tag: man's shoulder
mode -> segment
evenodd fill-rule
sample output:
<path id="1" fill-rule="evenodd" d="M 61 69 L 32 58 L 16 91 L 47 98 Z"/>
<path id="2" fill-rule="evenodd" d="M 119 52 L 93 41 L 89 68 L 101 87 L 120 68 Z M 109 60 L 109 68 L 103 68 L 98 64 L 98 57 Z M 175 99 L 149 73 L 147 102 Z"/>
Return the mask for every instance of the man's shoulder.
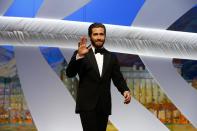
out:
<path id="1" fill-rule="evenodd" d="M 105 53 L 112 54 L 112 52 L 108 50 L 105 48 L 104 47 Z"/>
<path id="2" fill-rule="evenodd" d="M 117 61 L 118 57 L 117 59 L 117 56 L 115 52 L 113 52 L 106 50 L 106 52 L 109 56 L 110 55 L 111 60 L 116 61 Z"/>

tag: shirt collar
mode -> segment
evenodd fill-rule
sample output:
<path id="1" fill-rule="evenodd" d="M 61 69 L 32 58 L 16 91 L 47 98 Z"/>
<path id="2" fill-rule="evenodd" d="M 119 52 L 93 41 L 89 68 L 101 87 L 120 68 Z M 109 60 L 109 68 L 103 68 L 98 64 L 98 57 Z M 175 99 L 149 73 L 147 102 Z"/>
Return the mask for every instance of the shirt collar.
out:
<path id="1" fill-rule="evenodd" d="M 94 53 L 95 53 L 95 48 L 92 44 L 91 47 Z M 104 48 L 103 46 L 102 48 Z"/>

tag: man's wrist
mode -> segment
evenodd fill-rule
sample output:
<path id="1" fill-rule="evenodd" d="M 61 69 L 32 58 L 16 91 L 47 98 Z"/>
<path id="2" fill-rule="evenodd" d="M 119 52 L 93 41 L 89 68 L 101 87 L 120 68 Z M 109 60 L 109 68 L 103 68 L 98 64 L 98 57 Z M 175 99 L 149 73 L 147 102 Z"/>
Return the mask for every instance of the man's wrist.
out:
<path id="1" fill-rule="evenodd" d="M 130 90 L 126 90 L 124 91 L 123 91 L 122 95 L 124 95 L 124 93 L 130 93 Z"/>
<path id="2" fill-rule="evenodd" d="M 77 60 L 84 58 L 84 56 L 80 56 L 77 52 L 76 59 Z"/>

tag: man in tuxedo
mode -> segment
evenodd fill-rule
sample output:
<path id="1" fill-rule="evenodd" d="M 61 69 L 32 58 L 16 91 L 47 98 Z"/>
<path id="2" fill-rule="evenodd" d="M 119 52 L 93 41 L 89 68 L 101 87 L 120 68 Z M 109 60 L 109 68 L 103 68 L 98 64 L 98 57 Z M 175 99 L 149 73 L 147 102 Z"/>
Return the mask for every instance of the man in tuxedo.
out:
<path id="1" fill-rule="evenodd" d="M 91 46 L 86 47 L 87 40 L 85 36 L 81 37 L 77 51 L 75 51 L 66 69 L 66 73 L 68 77 L 74 77 L 77 73 L 79 76 L 79 85 L 77 89 L 76 108 L 76 113 L 80 114 L 81 121 L 82 123 L 83 131 L 106 131 L 107 124 L 109 115 L 111 115 L 111 98 L 110 85 L 112 80 L 114 84 L 123 96 L 124 98 L 124 103 L 126 104 L 130 103 L 131 97 L 130 92 L 122 75 L 120 71 L 120 67 L 117 59 L 115 55 L 108 51 L 104 48 L 104 44 L 106 36 L 106 29 L 104 25 L 100 23 L 94 23 L 89 26 L 88 32 L 91 43 Z"/>

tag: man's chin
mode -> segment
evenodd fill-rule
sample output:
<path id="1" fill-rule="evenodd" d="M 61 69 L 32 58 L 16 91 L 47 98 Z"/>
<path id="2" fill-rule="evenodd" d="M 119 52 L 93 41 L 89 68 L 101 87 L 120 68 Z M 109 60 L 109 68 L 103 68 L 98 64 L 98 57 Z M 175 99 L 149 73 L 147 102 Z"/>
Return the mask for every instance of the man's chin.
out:
<path id="1" fill-rule="evenodd" d="M 104 44 L 103 43 L 99 43 L 95 45 L 97 47 L 95 48 L 99 48 L 103 47 Z"/>

